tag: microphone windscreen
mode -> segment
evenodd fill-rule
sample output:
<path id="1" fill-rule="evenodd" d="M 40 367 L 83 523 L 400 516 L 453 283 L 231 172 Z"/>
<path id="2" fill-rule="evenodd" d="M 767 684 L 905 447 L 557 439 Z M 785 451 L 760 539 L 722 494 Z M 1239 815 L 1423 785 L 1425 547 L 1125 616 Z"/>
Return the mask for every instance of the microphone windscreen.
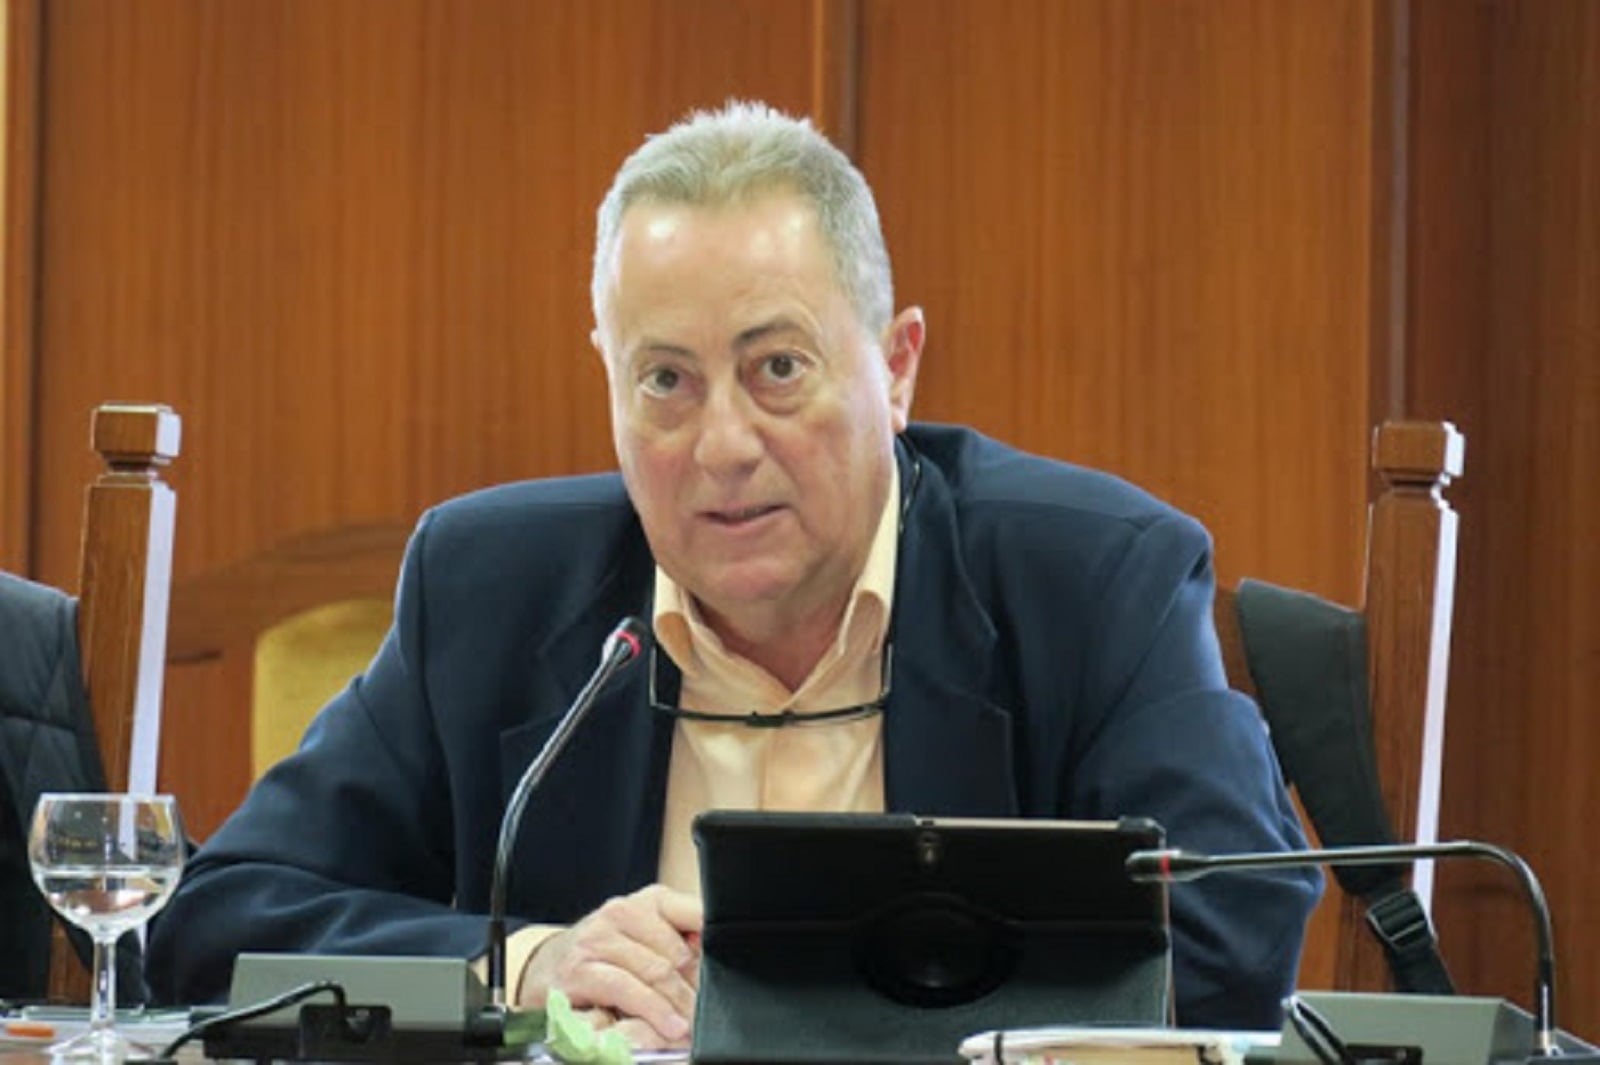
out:
<path id="1" fill-rule="evenodd" d="M 603 660 L 610 661 L 614 656 L 618 656 L 618 665 L 622 664 L 640 656 L 648 645 L 651 635 L 650 629 L 638 618 L 630 616 L 620 621 L 605 642 L 602 653 Z"/>

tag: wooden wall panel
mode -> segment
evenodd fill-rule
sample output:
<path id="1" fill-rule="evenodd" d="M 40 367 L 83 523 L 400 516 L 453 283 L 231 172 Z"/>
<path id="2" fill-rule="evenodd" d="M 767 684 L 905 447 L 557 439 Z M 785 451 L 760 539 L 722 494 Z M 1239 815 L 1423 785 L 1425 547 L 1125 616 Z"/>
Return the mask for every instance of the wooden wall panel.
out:
<path id="1" fill-rule="evenodd" d="M 128 5 L 117 0 L 60 0 L 45 7 L 40 301 L 38 576 L 72 587 L 82 486 L 94 470 L 84 442 L 88 409 L 102 398 L 161 399 L 184 416 L 185 451 L 171 478 L 179 494 L 178 577 L 244 557 L 296 532 L 350 522 L 412 519 L 426 505 L 472 487 L 518 477 L 598 469 L 612 463 L 602 371 L 589 346 L 588 271 L 595 207 L 615 166 L 644 136 L 691 108 L 751 94 L 800 112 L 811 103 L 817 8 L 804 0 L 604 0 L 432 2 L 425 0 L 248 0 Z M 185 796 L 192 828 L 204 834 L 239 797 L 245 776 L 240 679 L 184 679 L 169 687 L 167 783 Z"/>
<path id="2" fill-rule="evenodd" d="M 1540 872 L 1553 908 L 1560 966 L 1562 1024 L 1592 1039 L 1600 1032 L 1600 918 L 1593 903 L 1594 860 L 1587 846 L 1600 805 L 1600 720 L 1595 711 L 1600 665 L 1600 502 L 1592 483 L 1600 445 L 1600 6 L 1584 0 L 1466 4 L 1425 0 L 1416 4 L 1411 393 L 1414 414 L 1455 416 L 1468 438 L 1468 473 L 1456 497 L 1462 524 L 1442 833 L 1501 841 L 1519 851 Z M 1508 875 L 1493 869 L 1440 869 L 1439 923 L 1447 953 L 1470 990 L 1530 999 L 1532 942 L 1525 908 Z"/>
<path id="3" fill-rule="evenodd" d="M 860 157 L 880 196 L 902 303 L 923 303 L 930 327 L 917 410 L 924 416 L 972 422 L 1039 451 L 1123 472 L 1202 517 L 1217 536 L 1223 573 L 1279 580 L 1354 602 L 1359 597 L 1368 418 L 1368 313 L 1372 26 L 1367 4 L 1053 2 L 1048 0 L 877 2 L 864 5 Z"/>

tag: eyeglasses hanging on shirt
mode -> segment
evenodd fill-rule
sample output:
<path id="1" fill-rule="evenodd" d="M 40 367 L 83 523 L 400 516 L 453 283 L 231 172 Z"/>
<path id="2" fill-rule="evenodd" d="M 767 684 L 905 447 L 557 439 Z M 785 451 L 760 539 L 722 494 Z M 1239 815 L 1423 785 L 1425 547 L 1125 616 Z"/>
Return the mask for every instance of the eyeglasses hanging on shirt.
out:
<path id="1" fill-rule="evenodd" d="M 882 655 L 882 675 L 879 695 L 870 702 L 827 710 L 801 711 L 790 709 L 768 712 L 727 713 L 697 710 L 664 703 L 657 697 L 657 681 L 659 662 L 656 646 L 652 642 L 649 682 L 649 698 L 652 711 L 662 713 L 680 720 L 745 726 L 755 728 L 801 727 L 840 724 L 864 719 L 882 713 L 891 692 L 892 676 L 893 643 L 885 644 Z"/>

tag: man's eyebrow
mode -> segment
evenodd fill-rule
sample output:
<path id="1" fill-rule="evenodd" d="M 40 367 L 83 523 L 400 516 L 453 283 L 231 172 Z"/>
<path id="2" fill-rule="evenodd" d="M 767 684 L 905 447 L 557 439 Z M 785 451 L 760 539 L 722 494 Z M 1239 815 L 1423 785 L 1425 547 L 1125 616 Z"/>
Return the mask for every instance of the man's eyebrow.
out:
<path id="1" fill-rule="evenodd" d="M 781 316 L 740 331 L 735 340 L 735 346 L 741 348 L 747 347 L 777 334 L 796 333 L 807 335 L 808 331 L 803 325 L 791 318 Z"/>
<path id="2" fill-rule="evenodd" d="M 643 353 L 666 355 L 691 359 L 695 357 L 692 351 L 682 346 L 665 341 L 647 337 L 642 339 L 630 349 L 629 354 L 633 356 Z"/>

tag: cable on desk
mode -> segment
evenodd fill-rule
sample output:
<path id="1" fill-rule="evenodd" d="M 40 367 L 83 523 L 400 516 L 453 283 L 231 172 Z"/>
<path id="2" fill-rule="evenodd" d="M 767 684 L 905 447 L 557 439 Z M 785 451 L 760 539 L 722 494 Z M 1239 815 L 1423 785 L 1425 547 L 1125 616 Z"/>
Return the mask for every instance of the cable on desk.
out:
<path id="1" fill-rule="evenodd" d="M 1336 1033 L 1325 1017 L 1298 995 L 1291 995 L 1284 1002 L 1286 1016 L 1309 1049 L 1323 1065 L 1358 1065 L 1358 1061 L 1348 1046 Z"/>
<path id="2" fill-rule="evenodd" d="M 341 1016 L 345 1013 L 347 1002 L 345 988 L 335 980 L 320 980 L 298 986 L 271 998 L 207 1018 L 192 1025 L 164 1048 L 155 1059 L 130 1059 L 130 1065 L 152 1065 L 173 1060 L 178 1050 L 188 1043 L 217 1029 L 260 1017 L 297 1004 L 320 993 L 331 993 Z"/>

